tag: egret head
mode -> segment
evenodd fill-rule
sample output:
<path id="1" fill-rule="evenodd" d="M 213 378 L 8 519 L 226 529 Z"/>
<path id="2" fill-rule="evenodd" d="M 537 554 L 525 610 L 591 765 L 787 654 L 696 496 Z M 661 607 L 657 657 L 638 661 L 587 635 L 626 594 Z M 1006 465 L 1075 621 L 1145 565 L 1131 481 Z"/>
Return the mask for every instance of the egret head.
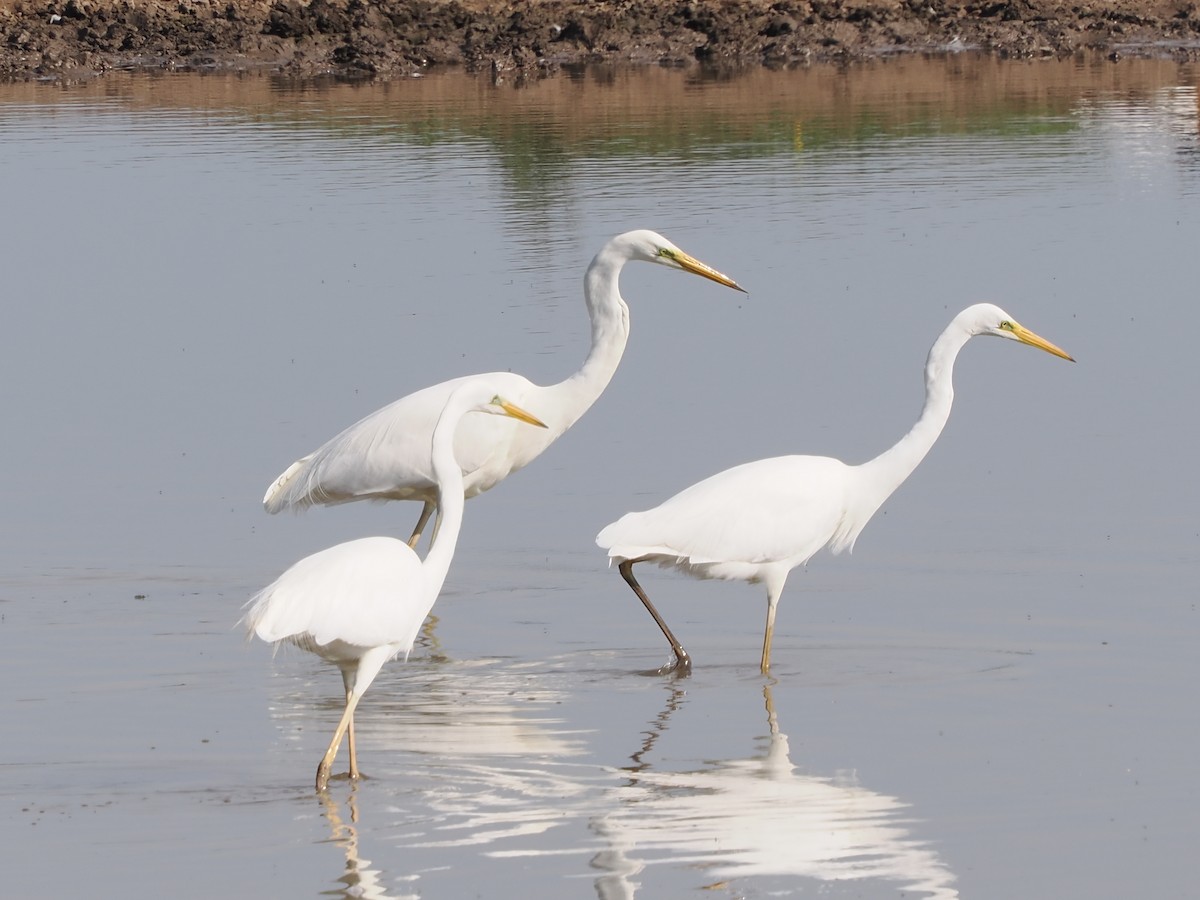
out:
<path id="1" fill-rule="evenodd" d="M 1073 358 L 1060 348 L 1021 325 L 1004 310 L 992 304 L 984 303 L 970 307 L 961 314 L 969 331 L 974 334 L 989 335 L 1017 341 L 1043 350 L 1061 358 L 1074 362 Z"/>
<path id="2" fill-rule="evenodd" d="M 543 428 L 548 427 L 540 419 L 498 394 L 497 390 L 501 385 L 494 380 L 484 376 L 466 380 L 455 389 L 445 407 L 444 416 L 451 409 L 455 410 L 459 415 L 478 412 L 493 415 L 511 417 L 523 422 Z"/>
<path id="3" fill-rule="evenodd" d="M 693 257 L 656 232 L 648 230 L 636 230 L 619 235 L 613 242 L 620 242 L 628 258 L 657 263 L 696 274 L 737 290 L 747 292 L 727 276 Z"/>
<path id="4" fill-rule="evenodd" d="M 503 398 L 499 395 L 493 395 L 490 400 L 476 407 L 476 410 L 496 415 L 508 416 L 538 427 L 544 428 L 548 426 L 535 416 Z"/>

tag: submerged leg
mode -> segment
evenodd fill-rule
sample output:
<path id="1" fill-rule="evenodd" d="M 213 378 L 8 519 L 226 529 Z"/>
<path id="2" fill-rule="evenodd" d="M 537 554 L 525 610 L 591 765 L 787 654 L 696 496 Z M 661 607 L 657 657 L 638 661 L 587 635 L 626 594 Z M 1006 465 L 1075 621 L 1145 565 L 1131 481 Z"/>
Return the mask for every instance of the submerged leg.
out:
<path id="1" fill-rule="evenodd" d="M 446 661 L 447 657 L 443 653 L 441 645 L 436 632 L 436 627 L 441 618 L 431 612 L 426 618 L 419 631 L 419 640 L 422 647 L 428 647 L 430 656 L 438 661 Z"/>
<path id="2" fill-rule="evenodd" d="M 425 501 L 420 516 L 408 541 L 408 545 L 414 550 L 419 542 L 424 529 L 436 505 L 431 501 Z"/>
<path id="3" fill-rule="evenodd" d="M 622 576 L 642 602 L 660 628 L 670 644 L 675 656 L 675 662 L 663 668 L 663 672 L 677 671 L 681 674 L 686 675 L 690 674 L 692 666 L 689 655 L 676 638 L 647 596 L 633 575 L 632 568 L 633 564 L 644 560 L 625 560 L 620 563 L 618 568 Z"/>

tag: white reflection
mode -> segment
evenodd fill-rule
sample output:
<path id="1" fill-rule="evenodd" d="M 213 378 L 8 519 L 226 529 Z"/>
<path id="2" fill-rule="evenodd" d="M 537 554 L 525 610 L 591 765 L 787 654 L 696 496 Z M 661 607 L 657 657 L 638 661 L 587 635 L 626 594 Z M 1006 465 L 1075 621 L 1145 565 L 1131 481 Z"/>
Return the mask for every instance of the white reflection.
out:
<path id="1" fill-rule="evenodd" d="M 324 809 L 323 813 L 330 827 L 331 840 L 345 851 L 346 864 L 344 873 L 338 880 L 341 886 L 336 893 L 344 897 L 365 900 L 419 900 L 419 894 L 390 894 L 381 882 L 381 871 L 369 868 L 371 861 L 360 857 L 358 853 L 358 830 L 357 785 L 352 785 L 346 804 L 350 822 L 343 820 L 340 805 L 334 801 L 327 791 L 320 792 L 319 799 Z M 335 892 L 323 892 L 327 897 Z"/>
<path id="2" fill-rule="evenodd" d="M 388 799 L 389 819 L 372 830 L 403 856 L 388 858 L 382 867 L 434 887 L 440 879 L 488 880 L 528 874 L 533 863 L 541 879 L 561 878 L 565 897 L 574 878 L 589 877 L 600 900 L 632 900 L 698 872 L 696 888 L 737 893 L 750 881 L 773 895 L 786 896 L 816 887 L 892 886 L 900 894 L 950 900 L 958 897 L 954 876 L 927 841 L 914 837 L 905 802 L 862 786 L 853 773 L 824 777 L 799 772 L 791 760 L 787 735 L 780 731 L 770 686 L 763 686 L 768 730 L 758 754 L 710 763 L 695 771 L 656 771 L 648 759 L 677 711 L 698 698 L 674 686 L 625 769 L 608 768 L 585 758 L 585 734 L 567 729 L 547 711 L 572 702 L 557 670 L 508 661 L 442 664 L 427 660 L 376 703 L 362 752 L 366 782 L 349 792 L 350 824 L 330 799 L 323 800 L 335 841 L 346 851 L 346 896 L 385 897 L 379 872 L 357 856 L 355 791 L 369 790 Z M 654 886 L 641 884 L 655 865 L 662 876 Z M 308 693 L 299 692 L 297 702 L 307 709 Z"/>
<path id="3" fill-rule="evenodd" d="M 368 777 L 400 763 L 411 770 L 413 753 L 437 758 L 514 756 L 529 760 L 572 756 L 583 752 L 585 730 L 568 729 L 559 713 L 570 695 L 552 686 L 544 662 L 529 663 L 492 659 L 449 662 L 439 655 L 436 640 L 428 627 L 417 642 L 430 656 L 412 659 L 405 665 L 384 669 L 357 713 L 360 764 Z M 333 686 L 322 680 L 312 684 L 289 684 L 272 705 L 271 714 L 285 736 L 296 740 L 304 735 L 292 727 L 296 721 L 310 722 L 313 715 L 312 692 L 325 684 L 327 697 L 318 705 L 323 716 L 335 718 L 342 700 Z"/>
<path id="4" fill-rule="evenodd" d="M 613 792 L 617 807 L 593 820 L 592 827 L 608 846 L 593 858 L 592 866 L 605 872 L 597 880 L 597 894 L 604 900 L 633 900 L 640 885 L 633 879 L 649 865 L 663 863 L 704 869 L 707 889 L 722 889 L 729 878 L 796 876 L 828 882 L 874 879 L 896 882 L 897 890 L 947 900 L 958 897 L 954 876 L 924 842 L 910 837 L 901 800 L 863 788 L 852 774 L 828 778 L 797 773 L 789 755 L 788 737 L 779 731 L 769 684 L 764 689 L 770 732 L 765 755 L 721 762 L 695 772 L 658 772 L 643 768 Z"/>
<path id="5" fill-rule="evenodd" d="M 358 834 L 389 833 L 402 849 L 417 852 L 413 859 L 386 858 L 384 869 L 405 872 L 404 879 L 419 883 L 439 871 L 469 864 L 463 849 L 513 839 L 536 837 L 565 823 L 586 821 L 580 798 L 600 795 L 599 781 L 608 777 L 594 765 L 578 766 L 565 760 L 584 751 L 584 732 L 563 728 L 563 720 L 547 711 L 561 709 L 569 696 L 552 685 L 559 673 L 547 670 L 544 661 L 536 664 L 494 659 L 447 663 L 438 653 L 437 639 L 428 628 L 420 642 L 429 655 L 389 673 L 390 683 L 375 685 L 376 698 L 359 709 L 359 754 L 365 780 L 360 786 L 336 777 L 320 800 L 334 840 L 347 854 L 340 896 L 416 900 L 420 893 L 389 894 L 381 881 L 383 874 L 358 856 Z M 312 718 L 310 690 L 293 684 L 272 705 L 282 733 L 295 735 L 295 721 Z M 391 812 L 402 811 L 402 818 L 360 825 L 356 798 L 360 789 L 376 799 L 390 797 Z M 336 714 L 337 697 L 322 705 L 322 714 Z M 345 805 L 350 821 L 333 797 L 348 789 Z"/>
<path id="6" fill-rule="evenodd" d="M 417 682 L 397 683 L 376 707 L 376 715 L 370 722 L 373 738 L 366 746 L 445 759 L 459 757 L 518 757 L 530 761 L 573 756 L 583 752 L 586 730 L 570 729 L 558 712 L 568 701 L 568 694 L 547 685 L 544 665 L 525 664 L 493 660 L 460 661 L 425 671 Z"/>
<path id="7" fill-rule="evenodd" d="M 391 747 L 407 753 L 409 777 L 415 761 L 421 768 L 425 815 L 406 824 L 406 848 L 427 850 L 485 846 L 501 841 L 539 836 L 585 816 L 586 796 L 598 793 L 597 782 L 605 776 L 595 766 L 572 763 L 571 758 L 585 753 L 588 730 L 571 730 L 557 713 L 571 703 L 571 695 L 560 687 L 560 673 L 547 669 L 546 661 L 477 660 L 436 667 L 423 677 L 419 696 L 385 702 L 379 735 Z"/>
<path id="8" fill-rule="evenodd" d="M 545 840 L 548 833 L 586 818 L 587 812 L 595 809 L 594 797 L 598 787 L 596 767 L 564 767 L 550 764 L 537 767 L 469 766 L 446 771 L 440 787 L 427 793 L 430 814 L 424 827 L 410 831 L 406 847 L 419 849 L 481 847 L 508 840 L 535 837 L 539 850 L 490 850 L 484 854 L 494 858 L 534 856 L 577 852 L 570 850 L 547 850 Z"/>
<path id="9" fill-rule="evenodd" d="M 1200 93 L 1194 85 L 1179 85 L 1153 90 L 1149 96 L 1140 95 L 1116 99 L 1106 97 L 1081 103 L 1078 112 L 1081 118 L 1100 133 L 1116 161 L 1144 179 L 1159 173 L 1164 177 L 1174 177 L 1173 164 L 1178 162 L 1200 164 Z"/>

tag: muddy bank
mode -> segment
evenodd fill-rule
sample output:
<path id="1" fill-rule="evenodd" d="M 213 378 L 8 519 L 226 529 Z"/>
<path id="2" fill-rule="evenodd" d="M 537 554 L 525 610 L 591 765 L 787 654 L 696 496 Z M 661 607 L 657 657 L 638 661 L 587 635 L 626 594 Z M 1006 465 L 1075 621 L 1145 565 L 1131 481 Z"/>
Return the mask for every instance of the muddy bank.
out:
<path id="1" fill-rule="evenodd" d="M 1186 59 L 1200 58 L 1200 3 L 1195 0 L 1076 0 L 972 0 L 963 4 L 941 0 L 622 0 L 615 2 L 436 0 L 273 0 L 0 0 L 0 78 L 72 76 L 130 67 L 252 70 L 302 75 L 382 76 L 408 74 L 439 64 L 487 67 L 498 74 L 549 71 L 566 64 L 605 62 L 778 66 L 866 58 L 892 53 L 974 50 L 1006 57 L 1063 55 L 1091 49 L 1113 55 L 1166 54 Z"/>

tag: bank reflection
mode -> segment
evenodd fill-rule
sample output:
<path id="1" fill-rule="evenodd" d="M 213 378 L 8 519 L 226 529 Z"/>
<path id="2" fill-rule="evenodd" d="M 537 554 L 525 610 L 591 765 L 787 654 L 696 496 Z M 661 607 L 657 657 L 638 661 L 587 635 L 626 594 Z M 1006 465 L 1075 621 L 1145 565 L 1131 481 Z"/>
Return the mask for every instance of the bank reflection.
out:
<path id="1" fill-rule="evenodd" d="M 627 782 L 611 792 L 612 809 L 591 821 L 592 830 L 607 846 L 592 859 L 591 866 L 604 872 L 596 880 L 597 895 L 604 900 L 633 900 L 642 884 L 637 879 L 649 866 L 665 864 L 702 871 L 701 889 L 724 890 L 732 879 L 796 877 L 826 882 L 867 881 L 895 882 L 896 891 L 947 900 L 958 897 L 954 876 L 927 843 L 911 836 L 906 804 L 894 797 L 867 789 L 851 774 L 823 777 L 798 773 L 791 759 L 787 735 L 780 731 L 770 685 L 765 685 L 764 695 L 769 731 L 764 752 L 749 758 L 720 761 L 697 771 L 664 772 L 645 767 L 636 759 Z M 791 893 L 785 885 L 778 885 L 780 894 Z"/>

